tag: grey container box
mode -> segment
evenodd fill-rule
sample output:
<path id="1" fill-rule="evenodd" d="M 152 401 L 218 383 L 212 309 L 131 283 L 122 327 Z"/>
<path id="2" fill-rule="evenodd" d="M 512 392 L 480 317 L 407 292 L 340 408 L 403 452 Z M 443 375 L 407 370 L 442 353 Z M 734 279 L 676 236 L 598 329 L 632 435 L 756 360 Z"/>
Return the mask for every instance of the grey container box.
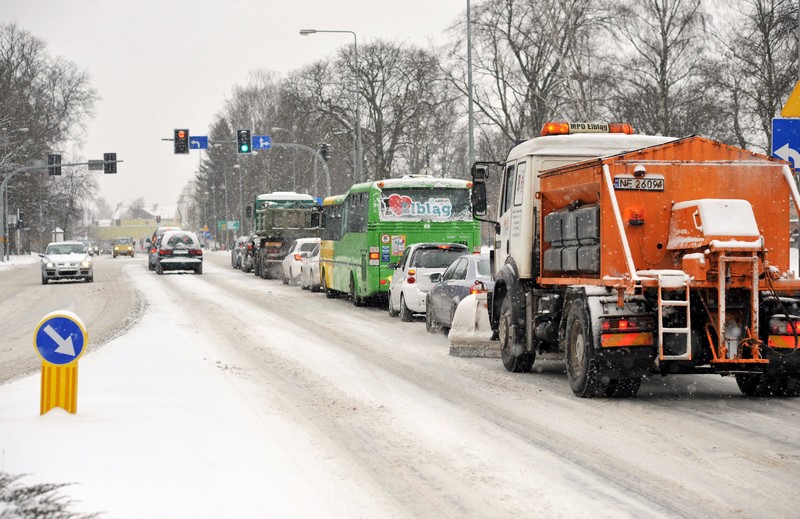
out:
<path id="1" fill-rule="evenodd" d="M 567 272 L 571 272 L 578 271 L 578 246 L 567 246 L 562 249 L 561 256 L 561 265 L 562 271 Z"/>
<path id="2" fill-rule="evenodd" d="M 579 271 L 584 272 L 599 273 L 600 269 L 600 246 L 598 243 L 593 245 L 583 245 L 578 248 L 577 255 L 577 266 Z"/>
<path id="3" fill-rule="evenodd" d="M 550 243 L 560 243 L 562 240 L 562 227 L 561 218 L 562 216 L 560 212 L 553 212 L 545 216 L 544 221 L 544 241 Z"/>
<path id="4" fill-rule="evenodd" d="M 577 234 L 577 238 L 581 244 L 590 244 L 598 242 L 600 237 L 599 212 L 599 205 L 595 205 L 585 206 L 574 211 L 576 219 Z"/>
<path id="5" fill-rule="evenodd" d="M 562 247 L 553 246 L 544 252 L 544 270 L 548 271 L 557 272 L 562 271 L 561 262 Z"/>
<path id="6" fill-rule="evenodd" d="M 562 213 L 561 226 L 562 242 L 566 245 L 579 245 L 578 236 L 578 228 L 577 211 L 567 211 Z"/>

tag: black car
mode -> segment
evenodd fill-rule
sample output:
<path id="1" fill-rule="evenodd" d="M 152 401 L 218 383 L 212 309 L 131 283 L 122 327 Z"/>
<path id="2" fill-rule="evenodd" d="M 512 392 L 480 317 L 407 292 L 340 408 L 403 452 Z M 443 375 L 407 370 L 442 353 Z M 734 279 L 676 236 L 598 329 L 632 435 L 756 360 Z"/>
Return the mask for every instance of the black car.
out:
<path id="1" fill-rule="evenodd" d="M 452 326 L 453 317 L 459 302 L 473 292 L 491 290 L 494 285 L 491 274 L 490 262 L 488 254 L 466 254 L 456 259 L 442 274 L 431 274 L 431 281 L 435 284 L 428 293 L 426 301 L 426 330 L 433 333 L 440 327 L 449 330 Z"/>

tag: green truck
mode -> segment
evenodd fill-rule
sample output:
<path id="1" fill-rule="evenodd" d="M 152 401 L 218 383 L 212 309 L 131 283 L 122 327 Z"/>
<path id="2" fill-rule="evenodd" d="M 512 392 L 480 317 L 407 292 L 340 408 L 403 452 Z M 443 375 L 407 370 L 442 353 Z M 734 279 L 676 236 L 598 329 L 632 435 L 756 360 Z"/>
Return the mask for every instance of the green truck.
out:
<path id="1" fill-rule="evenodd" d="M 317 201 L 310 195 L 291 192 L 275 192 L 256 196 L 252 208 L 252 214 L 254 221 L 253 273 L 265 279 L 281 277 L 281 263 L 293 241 L 299 238 L 320 236 L 321 209 Z"/>

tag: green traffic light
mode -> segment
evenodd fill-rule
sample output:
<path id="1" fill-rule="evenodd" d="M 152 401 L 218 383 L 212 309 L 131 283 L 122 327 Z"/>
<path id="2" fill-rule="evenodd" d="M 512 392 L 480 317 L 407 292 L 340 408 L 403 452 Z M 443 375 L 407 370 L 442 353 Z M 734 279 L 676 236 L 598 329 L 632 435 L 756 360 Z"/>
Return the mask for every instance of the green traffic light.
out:
<path id="1" fill-rule="evenodd" d="M 244 144 L 242 144 L 240 148 L 242 152 L 247 152 L 249 148 L 248 145 Z"/>

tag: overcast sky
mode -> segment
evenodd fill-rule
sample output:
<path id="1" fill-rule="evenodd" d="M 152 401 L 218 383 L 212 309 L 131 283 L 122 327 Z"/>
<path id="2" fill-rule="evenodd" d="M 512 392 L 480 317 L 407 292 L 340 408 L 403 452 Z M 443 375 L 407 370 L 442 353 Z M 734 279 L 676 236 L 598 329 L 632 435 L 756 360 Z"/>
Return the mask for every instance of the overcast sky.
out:
<path id="1" fill-rule="evenodd" d="M 420 44 L 442 43 L 444 30 L 466 13 L 466 0 L 126 0 L 0 0 L 0 23 L 13 23 L 46 41 L 49 54 L 64 57 L 90 73 L 91 83 L 101 96 L 94 118 L 88 123 L 82 153 L 83 159 L 101 159 L 104 152 L 116 152 L 121 163 L 117 176 L 98 174 L 101 195 L 111 206 L 143 196 L 147 204 L 174 205 L 183 186 L 193 178 L 200 152 L 174 156 L 171 143 L 160 140 L 171 137 L 174 128 L 189 128 L 193 135 L 207 135 L 211 123 L 235 84 L 245 84 L 250 70 L 264 69 L 285 74 L 334 53 L 336 48 L 353 42 L 351 34 L 298 35 L 301 28 L 355 31 L 360 45 L 382 38 Z M 254 133 L 268 133 L 268 129 L 255 129 Z"/>

